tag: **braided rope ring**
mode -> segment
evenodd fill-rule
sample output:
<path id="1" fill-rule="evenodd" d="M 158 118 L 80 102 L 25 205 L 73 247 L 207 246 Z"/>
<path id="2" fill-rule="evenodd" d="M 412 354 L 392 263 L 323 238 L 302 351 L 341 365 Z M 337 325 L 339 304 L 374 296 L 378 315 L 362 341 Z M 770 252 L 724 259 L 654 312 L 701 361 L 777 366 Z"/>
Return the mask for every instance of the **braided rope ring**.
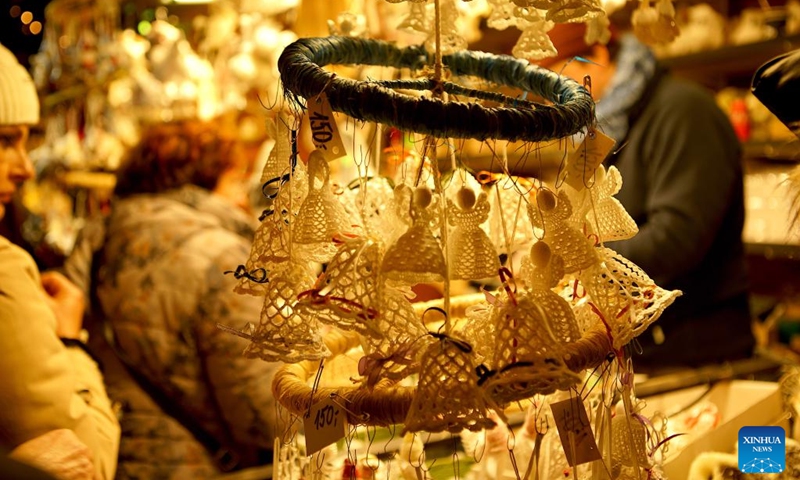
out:
<path id="1" fill-rule="evenodd" d="M 507 106 L 487 107 L 478 104 L 403 95 L 377 82 L 365 82 L 341 78 L 323 69 L 324 65 L 375 65 L 417 70 L 431 64 L 431 57 L 422 46 L 401 48 L 384 41 L 332 36 L 301 39 L 286 47 L 279 60 L 278 65 L 284 87 L 291 94 L 308 99 L 325 92 L 333 110 L 362 121 L 376 122 L 406 130 L 443 138 L 460 138 L 518 140 L 535 142 L 561 138 L 574 134 L 594 123 L 594 104 L 588 91 L 576 81 L 513 57 L 472 51 L 464 51 L 443 57 L 443 62 L 453 76 L 470 75 L 501 85 L 519 88 L 550 101 L 555 105 L 533 104 L 497 94 L 492 97 Z M 445 83 L 443 89 L 474 97 L 488 98 L 477 91 Z M 429 89 L 433 83 L 426 80 L 408 82 L 403 88 Z"/>

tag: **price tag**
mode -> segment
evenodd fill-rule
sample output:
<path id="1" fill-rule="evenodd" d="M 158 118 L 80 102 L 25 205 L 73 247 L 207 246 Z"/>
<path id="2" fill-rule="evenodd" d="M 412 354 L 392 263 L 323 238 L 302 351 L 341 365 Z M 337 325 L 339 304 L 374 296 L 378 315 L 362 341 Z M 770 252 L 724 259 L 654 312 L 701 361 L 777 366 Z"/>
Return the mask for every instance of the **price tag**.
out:
<path id="1" fill-rule="evenodd" d="M 590 130 L 582 142 L 575 151 L 571 153 L 568 159 L 567 166 L 566 183 L 579 191 L 592 181 L 592 177 L 596 169 L 605 159 L 612 150 L 616 142 L 611 138 L 597 130 Z"/>
<path id="2" fill-rule="evenodd" d="M 339 405 L 337 405 L 330 397 L 313 405 L 308 416 L 304 416 L 304 426 L 306 445 L 306 454 L 311 455 L 325 447 L 336 442 L 345 436 L 345 428 L 346 416 Z"/>
<path id="3" fill-rule="evenodd" d="M 566 457 L 570 466 L 578 465 L 601 459 L 601 455 L 594 438 L 587 414 L 580 396 L 554 403 L 550 405 Z"/>
<path id="4" fill-rule="evenodd" d="M 339 132 L 338 127 L 329 102 L 325 93 L 321 93 L 318 97 L 309 99 L 308 104 L 308 114 L 312 136 L 312 141 L 316 148 L 320 149 L 324 154 L 326 159 L 330 162 L 346 155 L 346 151 Z"/>

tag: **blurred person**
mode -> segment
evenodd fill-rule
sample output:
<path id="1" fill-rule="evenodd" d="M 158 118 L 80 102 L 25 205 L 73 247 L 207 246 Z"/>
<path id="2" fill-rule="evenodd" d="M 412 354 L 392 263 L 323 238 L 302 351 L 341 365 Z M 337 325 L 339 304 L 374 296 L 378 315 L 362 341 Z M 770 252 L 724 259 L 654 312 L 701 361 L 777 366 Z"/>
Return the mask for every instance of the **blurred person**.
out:
<path id="1" fill-rule="evenodd" d="M 727 117 L 718 107 L 712 95 L 700 86 L 671 76 L 657 61 L 651 50 L 630 34 L 615 33 L 608 45 L 586 45 L 583 39 L 584 24 L 559 24 L 550 34 L 560 56 L 541 65 L 582 82 L 585 75 L 591 75 L 591 91 L 596 101 L 598 128 L 617 142 L 616 148 L 603 163 L 619 168 L 623 181 L 622 189 L 616 196 L 638 225 L 640 231 L 632 239 L 605 244 L 642 268 L 659 286 L 684 292 L 654 325 L 637 338 L 643 352 L 633 355 L 634 369 L 643 372 L 700 365 L 751 357 L 754 344 L 749 307 L 748 283 L 742 234 L 744 219 L 743 172 L 740 145 Z"/>
<path id="2" fill-rule="evenodd" d="M 257 221 L 247 208 L 250 161 L 238 148 L 239 140 L 218 121 L 206 122 L 188 120 L 148 126 L 118 171 L 111 213 L 94 235 L 87 235 L 65 266 L 70 275 L 92 292 L 92 317 L 104 323 L 108 345 L 101 358 L 108 368 L 106 375 L 110 396 L 122 403 L 122 429 L 118 478 L 213 478 L 224 472 L 270 464 L 276 427 L 276 404 L 271 393 L 271 378 L 278 365 L 242 356 L 248 341 L 217 329 L 217 323 L 239 328 L 260 318 L 263 298 L 233 293 L 237 278 L 223 274 L 248 258 Z"/>
<path id="3" fill-rule="evenodd" d="M 106 393 L 98 365 L 85 348 L 81 339 L 84 304 L 82 293 L 62 275 L 54 272 L 40 273 L 32 257 L 4 237 L 0 238 L 0 359 L 0 450 L 10 451 L 9 458 L 35 466 L 63 479 L 109 479 L 114 477 L 119 435 L 119 426 Z M 29 127 L 39 122 L 39 102 L 32 79 L 10 51 L 0 45 L 0 219 L 5 215 L 5 206 L 11 202 L 20 184 L 34 176 L 34 170 L 26 150 Z"/>

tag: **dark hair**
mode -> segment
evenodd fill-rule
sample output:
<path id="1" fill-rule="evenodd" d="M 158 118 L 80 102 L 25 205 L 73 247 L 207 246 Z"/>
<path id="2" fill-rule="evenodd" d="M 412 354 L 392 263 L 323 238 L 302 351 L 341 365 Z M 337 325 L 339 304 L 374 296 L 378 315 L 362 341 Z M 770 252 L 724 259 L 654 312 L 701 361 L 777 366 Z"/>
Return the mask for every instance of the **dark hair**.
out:
<path id="1" fill-rule="evenodd" d="M 194 120 L 153 125 L 145 129 L 138 144 L 128 152 L 127 157 L 118 171 L 115 195 L 122 197 L 143 193 L 157 193 L 191 184 L 210 190 L 214 189 L 221 174 L 237 162 L 237 140 L 235 134 L 220 123 L 215 121 L 206 122 Z"/>

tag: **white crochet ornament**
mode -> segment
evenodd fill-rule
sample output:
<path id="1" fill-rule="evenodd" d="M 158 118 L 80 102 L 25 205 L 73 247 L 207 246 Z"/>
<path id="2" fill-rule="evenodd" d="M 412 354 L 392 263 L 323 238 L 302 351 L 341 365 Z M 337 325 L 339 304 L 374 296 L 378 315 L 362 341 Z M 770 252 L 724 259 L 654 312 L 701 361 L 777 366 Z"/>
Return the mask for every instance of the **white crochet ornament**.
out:
<path id="1" fill-rule="evenodd" d="M 308 188 L 305 170 L 305 166 L 300 162 L 296 166 L 289 181 L 279 186 L 278 192 L 272 203 L 268 213 L 263 219 L 255 232 L 250 254 L 245 264 L 246 272 L 253 272 L 264 269 L 268 276 L 289 267 L 292 260 L 291 237 L 290 230 L 301 205 L 307 194 Z M 267 283 L 256 282 L 247 276 L 242 276 L 235 288 L 236 293 L 263 296 L 269 287 Z"/>
<path id="2" fill-rule="evenodd" d="M 375 360 L 372 365 L 367 365 L 368 371 L 362 371 L 361 374 L 367 376 L 367 385 L 371 387 L 375 385 L 379 379 L 400 380 L 417 371 L 419 367 L 419 355 L 429 343 L 431 339 L 413 307 L 403 294 L 386 286 L 383 295 L 382 307 L 376 320 L 372 321 L 375 327 L 364 337 L 365 351 L 369 360 Z"/>
<path id="3" fill-rule="evenodd" d="M 492 358 L 494 347 L 495 329 L 492 317 L 493 308 L 488 304 L 482 303 L 468 307 L 465 313 L 467 320 L 459 331 L 459 335 L 465 339 L 473 348 L 475 358 L 477 363 L 488 363 Z"/>
<path id="4" fill-rule="evenodd" d="M 583 233 L 570 226 L 569 221 L 572 211 L 569 200 L 565 192 L 560 192 L 557 198 L 550 190 L 543 188 L 536 193 L 535 202 L 528 204 L 528 213 L 532 225 L 544 231 L 544 241 L 550 246 L 554 253 L 560 256 L 564 261 L 564 273 L 572 273 L 586 268 L 598 262 L 598 258 L 592 245 Z"/>
<path id="5" fill-rule="evenodd" d="M 641 333 L 661 316 L 662 312 L 682 293 L 677 290 L 666 290 L 658 286 L 637 266 L 613 250 L 605 248 L 599 250 L 603 261 L 580 273 L 580 281 L 588 294 L 591 302 L 599 311 L 611 331 L 614 349 L 621 348 Z"/>
<path id="6" fill-rule="evenodd" d="M 551 289 L 557 286 L 564 275 L 563 259 L 559 256 L 553 254 L 546 242 L 540 241 L 533 245 L 527 261 L 530 269 L 527 276 L 528 294 L 533 301 L 540 306 L 547 316 L 548 322 L 556 340 L 563 344 L 577 341 L 582 336 L 571 305 Z"/>
<path id="7" fill-rule="evenodd" d="M 411 201 L 410 212 L 413 223 L 409 229 L 386 251 L 381 268 L 382 272 L 390 279 L 401 284 L 412 285 L 423 283 L 443 281 L 446 275 L 445 259 L 438 241 L 435 237 L 430 227 L 433 213 L 429 211 L 439 207 L 430 205 L 434 198 L 430 190 L 424 186 L 415 190 Z"/>
<path id="8" fill-rule="evenodd" d="M 318 280 L 311 294 L 301 298 L 298 304 L 298 310 L 311 319 L 345 330 L 350 330 L 362 334 L 369 334 L 375 328 L 371 322 L 375 320 L 381 307 L 380 303 L 381 287 L 379 275 L 379 269 L 382 253 L 382 243 L 364 236 L 343 241 L 323 274 Z"/>
<path id="9" fill-rule="evenodd" d="M 259 324 L 251 335 L 253 341 L 244 351 L 245 356 L 252 358 L 257 357 L 269 362 L 279 362 L 294 363 L 304 360 L 317 360 L 330 356 L 330 352 L 323 342 L 315 320 L 306 318 L 298 313 L 294 305 L 298 293 L 310 287 L 314 278 L 300 266 L 296 266 L 270 277 L 269 285 L 262 310 Z"/>
<path id="10" fill-rule="evenodd" d="M 461 340 L 442 336 L 439 341 L 433 342 L 424 352 L 421 361 L 418 386 L 404 423 L 405 427 L 404 432 L 416 432 L 420 431 L 435 432 L 447 431 L 457 433 L 464 429 L 476 431 L 492 427 L 496 424 L 487 416 L 487 406 L 481 391 L 478 387 L 471 347 Z"/>
<path id="11" fill-rule="evenodd" d="M 550 57 L 555 57 L 558 53 L 547 33 L 556 25 L 553 22 L 546 20 L 546 11 L 536 9 L 531 7 L 527 8 L 517 7 L 513 13 L 517 18 L 516 26 L 523 31 L 512 50 L 512 54 L 516 57 L 532 60 L 539 60 Z"/>
<path id="12" fill-rule="evenodd" d="M 287 118 L 283 115 L 279 115 L 268 119 L 266 123 L 267 133 L 275 142 L 269 154 L 263 169 L 260 182 L 263 184 L 273 179 L 282 177 L 286 174 L 290 172 L 292 151 L 290 135 L 290 131 Z"/>
<path id="13" fill-rule="evenodd" d="M 500 405 L 529 398 L 537 394 L 548 394 L 571 387 L 581 381 L 581 376 L 570 370 L 564 362 L 564 348 L 555 337 L 549 325 L 546 312 L 526 293 L 515 298 L 511 297 L 495 310 L 493 317 L 495 333 L 495 342 L 493 358 L 491 364 L 493 371 L 484 379 L 482 385 L 488 396 Z"/>
<path id="14" fill-rule="evenodd" d="M 467 188 L 461 188 L 457 196 L 458 207 L 448 198 L 448 223 L 455 227 L 450 233 L 449 239 L 450 243 L 449 253 L 450 279 L 476 280 L 496 276 L 500 266 L 498 255 L 494 246 L 487 234 L 481 229 L 481 225 L 488 220 L 490 206 L 488 202 L 486 193 L 481 192 L 476 201 L 474 190 Z"/>
<path id="15" fill-rule="evenodd" d="M 595 170 L 595 181 L 592 187 L 578 192 L 569 187 L 570 197 L 574 203 L 573 224 L 579 230 L 595 234 L 600 242 L 630 239 L 638 233 L 638 228 L 635 222 L 622 205 L 614 196 L 620 191 L 622 184 L 622 178 L 617 168 L 613 166 L 607 172 L 602 165 Z"/>
<path id="16" fill-rule="evenodd" d="M 293 242 L 301 247 L 304 255 L 313 261 L 325 262 L 331 258 L 336 250 L 333 243 L 334 238 L 342 237 L 355 230 L 348 218 L 343 207 L 334 194 L 329 183 L 330 171 L 328 163 L 323 154 L 320 150 L 315 150 L 309 155 L 308 164 L 308 177 L 309 181 L 308 194 L 299 211 L 297 220 L 293 232 Z"/>
<path id="17" fill-rule="evenodd" d="M 641 420 L 634 416 L 629 416 L 619 412 L 611 421 L 611 428 L 612 444 L 611 448 L 612 460 L 612 476 L 618 479 L 623 467 L 633 467 L 646 468 L 651 467 L 653 463 L 647 452 L 647 440 L 648 432 Z"/>

